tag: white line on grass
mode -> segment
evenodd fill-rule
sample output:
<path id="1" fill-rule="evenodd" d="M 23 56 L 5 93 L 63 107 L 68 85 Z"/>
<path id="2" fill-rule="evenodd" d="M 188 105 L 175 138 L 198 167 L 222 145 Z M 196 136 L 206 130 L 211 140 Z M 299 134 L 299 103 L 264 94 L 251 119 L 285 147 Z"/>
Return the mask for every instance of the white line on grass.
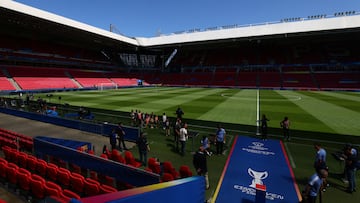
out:
<path id="1" fill-rule="evenodd" d="M 257 89 L 257 97 L 256 102 L 257 100 L 256 115 L 257 113 L 256 118 L 257 118 L 256 121 L 257 130 L 256 135 L 260 135 L 260 128 L 259 130 L 260 124 L 260 114 L 259 116 L 260 110 L 260 102 L 259 93 L 259 89 Z"/>
<path id="2" fill-rule="evenodd" d="M 234 136 L 228 135 L 226 136 L 230 137 L 230 139 L 227 143 L 226 141 L 227 147 L 226 151 L 225 149 L 223 153 L 224 155 L 227 154 L 228 151 L 232 149 L 229 148 L 231 148 L 233 139 L 234 139 Z"/>
<path id="3" fill-rule="evenodd" d="M 289 159 L 290 161 L 290 165 L 291 163 L 292 168 L 296 168 L 296 166 L 293 158 L 289 149 L 286 142 L 285 144 L 284 142 L 284 145 L 288 154 Z"/>
<path id="4" fill-rule="evenodd" d="M 259 121 L 259 115 L 260 107 L 259 103 L 260 103 L 259 93 L 259 89 L 257 89 L 257 121 Z M 259 126 L 259 122 L 257 122 L 257 126 Z"/>

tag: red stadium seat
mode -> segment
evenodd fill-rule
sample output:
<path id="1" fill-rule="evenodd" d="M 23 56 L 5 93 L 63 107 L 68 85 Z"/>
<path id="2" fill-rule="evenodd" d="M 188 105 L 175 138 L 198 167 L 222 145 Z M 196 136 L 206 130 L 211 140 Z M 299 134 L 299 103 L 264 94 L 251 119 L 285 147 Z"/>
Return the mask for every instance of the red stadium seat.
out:
<path id="1" fill-rule="evenodd" d="M 69 203 L 70 202 L 72 198 L 68 197 L 69 196 L 64 195 L 63 191 L 60 195 L 61 195 L 60 199 L 62 200 L 58 202 L 60 203 Z"/>
<path id="2" fill-rule="evenodd" d="M 150 172 L 154 173 L 153 172 L 152 169 L 148 167 L 147 167 L 143 170 Z"/>
<path id="3" fill-rule="evenodd" d="M 23 152 L 19 152 L 18 159 L 18 163 L 21 168 L 27 168 L 27 156 L 28 156 L 27 154 Z"/>
<path id="4" fill-rule="evenodd" d="M 44 182 L 45 185 L 46 180 L 45 182 L 45 178 L 33 173 L 31 176 L 32 179 L 34 179 L 38 180 L 42 182 Z"/>
<path id="5" fill-rule="evenodd" d="M 61 186 L 66 188 L 70 186 L 70 178 L 71 174 L 69 170 L 64 168 L 59 168 L 58 171 L 57 181 Z"/>
<path id="6" fill-rule="evenodd" d="M 175 179 L 179 177 L 179 174 L 173 166 L 171 162 L 167 161 L 166 160 L 163 164 L 163 167 L 164 173 L 168 173 L 172 174 L 172 175 Z"/>
<path id="7" fill-rule="evenodd" d="M 6 180 L 6 169 L 8 162 L 8 161 L 3 158 L 0 157 L 0 176 L 1 182 Z"/>
<path id="8" fill-rule="evenodd" d="M 164 163 L 163 161 L 163 166 L 164 172 L 171 172 L 174 167 L 173 167 L 171 162 L 167 161 L 165 161 Z"/>
<path id="9" fill-rule="evenodd" d="M 21 149 L 25 149 L 26 151 L 31 152 L 33 151 L 33 142 L 34 141 L 30 140 L 21 139 L 20 144 Z"/>
<path id="10" fill-rule="evenodd" d="M 100 183 L 97 181 L 93 180 L 89 178 L 86 178 L 85 181 L 84 192 L 86 196 L 94 196 L 99 194 L 100 190 Z"/>
<path id="11" fill-rule="evenodd" d="M 63 168 L 66 168 L 67 170 L 68 166 L 68 163 L 65 161 L 60 159 L 59 161 L 58 159 L 58 167 L 61 168 L 59 167 Z"/>
<path id="12" fill-rule="evenodd" d="M 129 151 L 125 151 L 125 160 L 127 165 L 130 165 L 134 167 L 138 167 L 137 168 L 141 166 L 143 164 L 141 163 L 136 161 L 134 157 L 133 158 L 133 154 Z"/>
<path id="13" fill-rule="evenodd" d="M 3 135 L 5 134 L 2 135 L 5 137 L 2 137 L 1 142 L 2 147 L 3 146 L 6 146 L 12 149 L 18 149 L 18 145 L 16 141 L 15 142 L 16 137 L 12 135 L 8 134 Z"/>
<path id="14" fill-rule="evenodd" d="M 103 184 L 100 186 L 100 194 L 104 194 L 109 193 L 117 192 L 117 189 L 113 187 Z"/>
<path id="15" fill-rule="evenodd" d="M 16 150 L 18 149 L 10 148 L 5 147 L 5 149 L 3 149 L 5 157 L 8 161 L 13 163 L 18 164 L 18 159 L 19 151 Z"/>
<path id="16" fill-rule="evenodd" d="M 190 166 L 185 165 L 181 165 L 179 171 L 181 179 L 182 178 L 191 177 L 192 175 L 192 173 L 189 167 Z"/>
<path id="17" fill-rule="evenodd" d="M 0 162 L 0 177 L 2 181 L 5 181 L 7 176 L 6 170 L 8 163 L 6 162 Z"/>
<path id="18" fill-rule="evenodd" d="M 49 181 L 48 181 L 44 184 L 45 194 L 46 196 L 50 196 L 61 197 L 62 189 L 59 185 L 53 182 Z"/>
<path id="19" fill-rule="evenodd" d="M 6 175 L 8 182 L 14 185 L 17 185 L 17 180 L 18 180 L 17 176 L 17 172 L 19 168 L 16 164 L 12 163 L 8 163 L 5 168 L 6 168 Z"/>
<path id="20" fill-rule="evenodd" d="M 109 186 L 114 187 L 116 184 L 115 178 L 109 176 L 105 176 L 104 179 L 104 184 Z"/>
<path id="21" fill-rule="evenodd" d="M 82 172 L 82 171 L 81 167 L 75 164 L 71 164 L 71 171 L 76 173 L 81 174 Z"/>
<path id="22" fill-rule="evenodd" d="M 163 173 L 162 177 L 161 178 L 161 182 L 166 182 L 174 180 L 174 178 L 171 173 Z"/>
<path id="23" fill-rule="evenodd" d="M 12 149 L 10 154 L 11 158 L 10 156 L 11 162 L 12 162 L 16 164 L 18 164 L 18 160 L 19 154 L 20 152 L 16 149 Z"/>
<path id="24" fill-rule="evenodd" d="M 69 200 L 73 198 L 79 200 L 80 200 L 81 197 L 77 194 L 67 189 L 64 189 L 62 193 L 63 197 L 68 198 L 69 198 Z"/>
<path id="25" fill-rule="evenodd" d="M 1 157 L 0 158 L 0 162 L 6 163 L 7 165 L 8 161 L 7 160 Z"/>
<path id="26" fill-rule="evenodd" d="M 149 159 L 148 157 L 148 163 L 147 164 L 149 165 L 155 163 L 156 163 L 156 159 L 154 157 L 150 157 Z"/>
<path id="27" fill-rule="evenodd" d="M 148 166 L 152 171 L 153 172 L 157 174 L 160 174 L 161 173 L 161 169 L 160 165 L 156 160 L 156 159 L 151 157 L 151 158 L 148 159 Z"/>
<path id="28" fill-rule="evenodd" d="M 6 139 L 0 135 L 0 146 L 4 146 L 6 141 Z"/>
<path id="29" fill-rule="evenodd" d="M 102 154 L 99 156 L 105 159 L 108 159 L 108 156 L 107 155 L 103 153 L 104 154 Z"/>
<path id="30" fill-rule="evenodd" d="M 90 178 L 94 180 L 98 181 L 98 175 L 96 171 L 90 171 L 89 174 Z"/>
<path id="31" fill-rule="evenodd" d="M 109 151 L 109 148 L 108 150 L 105 144 L 105 148 L 103 150 L 103 154 L 105 154 L 109 160 L 110 159 L 111 159 L 112 152 Z"/>
<path id="32" fill-rule="evenodd" d="M 126 163 L 126 164 L 130 164 L 134 158 L 132 153 L 129 151 L 125 151 L 124 155 Z"/>
<path id="33" fill-rule="evenodd" d="M 70 187 L 72 190 L 73 191 L 77 193 L 78 194 L 82 194 L 84 187 L 85 178 L 81 175 L 77 173 L 73 172 L 72 172 L 70 176 Z"/>
<path id="34" fill-rule="evenodd" d="M 112 150 L 111 159 L 114 161 L 125 164 L 125 160 L 121 155 L 118 150 L 114 150 L 116 149 Z"/>
<path id="35" fill-rule="evenodd" d="M 45 196 L 45 179 L 33 173 L 30 179 L 31 192 L 34 198 L 39 199 L 43 199 Z"/>
<path id="36" fill-rule="evenodd" d="M 57 180 L 58 170 L 58 166 L 52 163 L 48 163 L 47 166 L 47 178 L 50 180 L 55 182 Z"/>
<path id="37" fill-rule="evenodd" d="M 47 162 L 41 159 L 37 159 L 36 168 L 36 173 L 41 176 L 44 177 L 46 176 L 47 164 Z"/>
<path id="38" fill-rule="evenodd" d="M 119 155 L 120 155 L 120 152 L 118 150 L 114 149 L 111 151 L 111 156 L 116 155 L 114 156 Z M 112 157 L 111 158 L 112 160 Z"/>
<path id="39" fill-rule="evenodd" d="M 12 149 L 8 146 L 2 146 L 2 150 L 4 154 L 6 160 L 9 161 L 10 161 L 10 158 L 11 154 L 10 156 L 11 150 Z"/>
<path id="40" fill-rule="evenodd" d="M 21 190 L 26 191 L 26 192 L 30 190 L 30 186 L 31 172 L 26 169 L 22 168 L 19 168 L 18 172 L 17 170 L 18 184 Z"/>
<path id="41" fill-rule="evenodd" d="M 37 162 L 37 158 L 35 156 L 29 155 L 27 157 L 27 169 L 31 172 L 35 172 L 36 170 Z"/>

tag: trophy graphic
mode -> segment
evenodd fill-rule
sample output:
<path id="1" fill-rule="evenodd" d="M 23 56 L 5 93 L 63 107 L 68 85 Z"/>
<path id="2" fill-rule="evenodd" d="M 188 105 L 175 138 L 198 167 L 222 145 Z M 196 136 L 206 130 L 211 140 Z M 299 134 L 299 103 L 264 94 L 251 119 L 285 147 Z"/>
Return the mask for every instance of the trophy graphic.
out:
<path id="1" fill-rule="evenodd" d="M 253 184 L 249 185 L 250 187 L 255 188 L 256 188 L 256 184 L 263 185 L 263 184 L 262 180 L 268 177 L 268 172 L 266 171 L 262 172 L 254 171 L 253 169 L 249 168 L 248 169 L 248 174 L 253 178 L 252 183 Z"/>

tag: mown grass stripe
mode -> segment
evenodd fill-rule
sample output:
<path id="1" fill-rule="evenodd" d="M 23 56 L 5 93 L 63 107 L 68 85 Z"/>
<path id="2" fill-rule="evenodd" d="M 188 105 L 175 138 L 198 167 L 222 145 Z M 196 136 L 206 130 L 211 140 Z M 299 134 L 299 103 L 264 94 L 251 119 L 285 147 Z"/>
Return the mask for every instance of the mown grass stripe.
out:
<path id="1" fill-rule="evenodd" d="M 183 94 L 187 94 L 191 92 L 198 92 L 203 90 L 200 88 L 136 88 L 130 88 L 128 89 L 109 90 L 103 91 L 90 91 L 58 93 L 57 92 L 56 96 L 62 96 L 63 100 L 61 101 L 64 103 L 71 103 L 72 105 L 85 106 L 97 108 L 103 108 L 115 110 L 122 110 L 127 111 L 133 108 L 128 106 L 130 106 L 155 100 L 158 100 L 162 98 L 172 98 L 179 95 Z"/>
<path id="2" fill-rule="evenodd" d="M 215 107 L 211 106 L 208 107 L 210 110 L 206 113 L 198 117 L 198 119 L 205 120 L 218 120 L 222 122 L 235 123 L 239 123 L 249 125 L 256 125 L 256 91 L 250 90 L 240 90 L 242 91 L 237 90 L 237 91 L 228 92 L 218 96 L 222 98 L 221 102 Z"/>
<path id="3" fill-rule="evenodd" d="M 297 95 L 293 94 L 293 91 L 287 91 L 281 90 L 283 91 L 270 91 L 277 95 L 277 97 L 270 96 L 266 105 L 264 104 L 260 105 L 263 107 L 267 106 L 266 109 L 271 112 L 272 115 L 275 115 L 275 119 L 271 118 L 270 117 L 272 128 L 274 124 L 276 127 L 280 127 L 280 121 L 284 119 L 285 116 L 289 117 L 291 124 L 290 128 L 292 129 L 304 131 L 314 131 L 327 132 L 334 133 L 333 129 L 330 128 L 315 117 L 310 114 L 297 105 L 297 102 L 301 101 L 301 97 Z M 265 92 L 268 94 L 270 92 Z M 264 102 L 264 99 L 261 101 Z"/>
<path id="4" fill-rule="evenodd" d="M 357 94 L 353 95 L 347 94 L 344 92 L 337 92 L 321 91 L 316 91 L 315 93 L 328 96 L 334 97 L 340 100 L 348 100 L 356 102 L 360 102 L 360 94 Z"/>
<path id="5" fill-rule="evenodd" d="M 306 130 L 313 131 L 317 126 L 322 125 L 324 129 L 328 131 L 332 131 L 332 129 L 328 128 L 317 119 L 313 117 L 299 107 L 294 102 L 298 101 L 298 97 L 292 94 L 292 91 L 288 91 L 280 90 L 282 91 L 260 90 L 260 104 L 261 114 L 265 114 L 270 121 L 268 123 L 269 127 L 274 128 L 280 128 L 280 123 L 286 115 L 290 119 L 291 123 L 290 129 L 302 130 Z"/>
<path id="6" fill-rule="evenodd" d="M 353 100 L 349 100 L 336 97 L 335 97 L 330 94 L 328 95 L 324 94 L 320 94 L 315 91 L 309 91 L 307 92 L 302 92 L 302 94 L 304 94 L 308 96 L 317 98 L 318 99 L 326 102 L 331 103 L 335 105 L 340 106 L 353 111 L 360 113 L 360 107 L 359 102 L 354 102 Z"/>
<path id="7" fill-rule="evenodd" d="M 157 98 L 152 100 L 147 100 L 140 104 L 135 105 L 131 106 L 136 109 L 141 109 L 142 111 L 155 112 L 162 112 L 166 109 L 169 109 L 169 107 L 174 107 L 173 111 L 175 111 L 177 107 L 178 106 L 182 106 L 182 108 L 186 111 L 185 107 L 182 104 L 187 103 L 202 97 L 216 93 L 221 91 L 221 89 L 192 89 L 192 91 L 180 92 L 174 96 L 170 96 L 166 94 L 164 96 L 162 93 L 161 98 Z M 158 97 L 160 96 L 159 94 Z"/>
<path id="8" fill-rule="evenodd" d="M 213 108 L 217 108 L 216 107 L 223 99 L 220 95 L 227 90 L 221 89 L 216 90 L 218 91 L 214 91 L 209 94 L 204 95 L 203 92 L 199 92 L 199 95 L 195 96 L 193 95 L 189 95 L 192 97 L 196 97 L 196 99 L 185 102 L 181 105 L 182 108 L 185 112 L 185 118 L 197 119 L 198 118 L 209 111 Z M 174 112 L 175 107 L 177 106 L 174 106 L 169 108 L 166 110 Z"/>
<path id="9" fill-rule="evenodd" d="M 300 101 L 294 102 L 298 106 L 309 114 L 316 118 L 330 128 L 334 130 L 334 132 L 341 134 L 356 135 L 360 132 L 360 127 L 359 123 L 360 117 L 360 113 L 356 112 L 340 106 L 324 101 L 314 97 L 307 96 L 305 92 L 292 92 L 293 95 L 296 95 L 302 98 Z"/>

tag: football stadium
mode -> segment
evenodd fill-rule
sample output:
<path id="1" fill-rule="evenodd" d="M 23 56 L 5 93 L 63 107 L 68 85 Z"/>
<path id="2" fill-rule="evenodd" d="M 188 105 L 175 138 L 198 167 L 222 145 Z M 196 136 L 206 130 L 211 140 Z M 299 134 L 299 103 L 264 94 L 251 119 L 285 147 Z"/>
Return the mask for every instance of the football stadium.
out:
<path id="1" fill-rule="evenodd" d="M 360 182 L 356 154 L 360 146 L 360 17 L 359 11 L 342 11 L 332 14 L 283 19 L 272 23 L 262 23 L 250 26 L 231 25 L 187 30 L 151 37 L 131 37 L 105 30 L 13 1 L 1 0 L 0 5 L 0 171 L 0 202 L 79 202 L 84 203 L 163 202 L 216 203 L 249 202 L 288 203 L 308 202 L 306 193 L 310 177 L 316 173 L 317 149 L 325 150 L 326 163 L 320 171 L 326 171 L 327 178 L 322 181 L 314 197 L 321 203 L 360 202 L 360 194 L 353 182 Z M 351 148 L 351 156 L 346 150 Z"/>

